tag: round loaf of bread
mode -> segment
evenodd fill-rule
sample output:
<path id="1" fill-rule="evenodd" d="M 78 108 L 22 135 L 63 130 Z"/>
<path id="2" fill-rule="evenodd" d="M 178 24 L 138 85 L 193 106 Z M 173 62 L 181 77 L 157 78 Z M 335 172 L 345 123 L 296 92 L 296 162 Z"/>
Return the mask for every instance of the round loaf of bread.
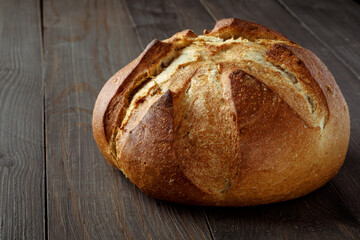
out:
<path id="1" fill-rule="evenodd" d="M 138 187 L 145 193 L 155 198 L 186 204 L 228 206 L 248 206 L 288 200 L 304 195 L 320 187 L 336 175 L 346 156 L 350 132 L 350 124 L 348 107 L 332 75 L 326 67 L 312 52 L 301 47 L 277 32 L 261 25 L 237 19 L 224 19 L 217 22 L 214 29 L 199 36 L 187 29 L 164 41 L 153 40 L 140 56 L 118 72 L 105 85 L 98 96 L 93 113 L 93 132 L 99 148 L 108 161 L 118 168 Z"/>

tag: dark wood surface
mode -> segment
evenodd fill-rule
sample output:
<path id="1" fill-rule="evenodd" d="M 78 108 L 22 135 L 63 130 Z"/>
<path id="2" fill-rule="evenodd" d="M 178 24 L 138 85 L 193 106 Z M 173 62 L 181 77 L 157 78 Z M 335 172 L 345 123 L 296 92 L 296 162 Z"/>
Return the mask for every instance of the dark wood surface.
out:
<path id="1" fill-rule="evenodd" d="M 21 1 L 6 1 L 0 0 L 0 239 L 41 239 L 45 230 L 44 216 L 45 212 L 44 165 L 45 166 L 43 136 L 43 80 L 42 71 L 43 67 L 40 16 L 40 7 L 37 0 Z"/>
<path id="2" fill-rule="evenodd" d="M 277 0 L 238 1 L 232 0 L 157 1 L 153 0 L 112 0 L 100 1 L 46 0 L 12 1 L 0 0 L 0 239 L 222 239 L 360 239 L 360 37 L 360 4 L 350 0 L 293 1 Z M 92 109 L 98 92 L 109 77 L 137 56 L 152 39 L 165 39 L 184 29 L 189 28 L 200 34 L 205 29 L 212 29 L 215 21 L 225 17 L 236 17 L 260 23 L 275 29 L 317 54 L 332 72 L 348 103 L 351 115 L 351 138 L 347 158 L 338 175 L 322 188 L 304 197 L 286 202 L 255 207 L 227 208 L 185 206 L 152 199 L 143 194 L 103 158 L 92 137 L 91 124 Z"/>

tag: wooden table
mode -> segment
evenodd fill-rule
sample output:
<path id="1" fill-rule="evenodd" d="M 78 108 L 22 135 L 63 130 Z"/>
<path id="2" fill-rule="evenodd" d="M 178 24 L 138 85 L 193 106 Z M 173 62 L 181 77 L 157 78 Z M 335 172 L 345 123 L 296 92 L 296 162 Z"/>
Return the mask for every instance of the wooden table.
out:
<path id="1" fill-rule="evenodd" d="M 239 1 L 192 0 L 158 1 L 117 0 L 113 1 L 55 0 L 0 1 L 0 239 L 222 239 L 360 239 L 360 26 L 360 3 L 350 0 L 293 1 L 277 0 Z M 152 199 L 143 194 L 118 171 L 105 161 L 93 139 L 91 125 L 92 109 L 99 90 L 110 76 L 138 55 L 153 38 L 164 39 L 185 28 L 190 28 L 199 33 L 204 29 L 212 29 L 215 21 L 225 17 L 236 17 L 266 25 L 279 31 L 304 47 L 312 50 L 323 60 L 335 77 L 349 105 L 352 125 L 350 145 L 345 163 L 337 176 L 322 188 L 304 197 L 286 202 L 256 207 L 234 208 L 196 207 L 179 205 Z"/>

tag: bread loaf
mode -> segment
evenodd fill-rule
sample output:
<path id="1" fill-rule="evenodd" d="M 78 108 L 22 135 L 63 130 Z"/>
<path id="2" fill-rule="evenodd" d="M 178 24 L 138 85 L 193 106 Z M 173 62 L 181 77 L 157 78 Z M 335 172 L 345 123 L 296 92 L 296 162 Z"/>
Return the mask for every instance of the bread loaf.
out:
<path id="1" fill-rule="evenodd" d="M 99 94 L 93 111 L 93 129 L 95 140 L 106 159 L 125 174 L 130 180 L 145 193 L 155 198 L 179 203 L 199 205 L 238 206 L 256 205 L 288 200 L 304 195 L 320 187 L 336 175 L 345 158 L 349 140 L 350 124 L 348 107 L 333 77 L 327 68 L 312 52 L 301 47 L 277 32 L 261 25 L 237 19 L 224 19 L 217 22 L 214 29 L 199 36 L 187 29 L 164 41 L 153 40 L 141 55 L 110 78 Z"/>

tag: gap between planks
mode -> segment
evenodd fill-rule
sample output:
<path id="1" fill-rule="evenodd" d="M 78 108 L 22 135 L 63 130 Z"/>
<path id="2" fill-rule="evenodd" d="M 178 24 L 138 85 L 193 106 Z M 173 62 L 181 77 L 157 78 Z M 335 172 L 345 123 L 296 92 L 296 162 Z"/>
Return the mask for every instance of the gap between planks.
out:
<path id="1" fill-rule="evenodd" d="M 48 239 L 48 211 L 47 204 L 48 206 L 47 187 L 47 147 L 46 142 L 47 144 L 46 127 L 46 99 L 45 76 L 45 48 L 44 43 L 45 45 L 44 38 L 44 15 L 43 0 L 38 1 L 40 11 L 39 14 L 40 21 L 41 47 L 41 56 L 42 82 L 43 104 L 42 113 L 43 111 L 42 117 L 43 135 L 42 133 L 43 141 L 43 159 L 44 163 L 43 172 L 43 197 L 44 205 L 42 206 L 43 212 L 43 239 Z"/>

